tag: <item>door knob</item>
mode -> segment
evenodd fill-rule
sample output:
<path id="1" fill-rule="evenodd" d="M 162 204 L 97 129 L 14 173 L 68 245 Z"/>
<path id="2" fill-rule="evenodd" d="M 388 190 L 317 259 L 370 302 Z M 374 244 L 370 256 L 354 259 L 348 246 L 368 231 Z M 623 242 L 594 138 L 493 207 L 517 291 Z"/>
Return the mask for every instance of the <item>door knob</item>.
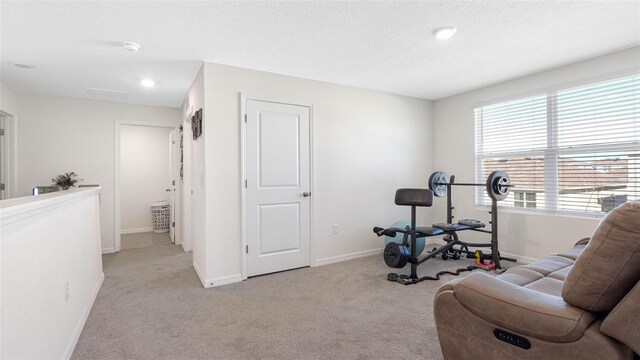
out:
<path id="1" fill-rule="evenodd" d="M 306 197 L 312 196 L 311 195 L 311 193 L 309 192 L 303 192 L 303 196 Z"/>

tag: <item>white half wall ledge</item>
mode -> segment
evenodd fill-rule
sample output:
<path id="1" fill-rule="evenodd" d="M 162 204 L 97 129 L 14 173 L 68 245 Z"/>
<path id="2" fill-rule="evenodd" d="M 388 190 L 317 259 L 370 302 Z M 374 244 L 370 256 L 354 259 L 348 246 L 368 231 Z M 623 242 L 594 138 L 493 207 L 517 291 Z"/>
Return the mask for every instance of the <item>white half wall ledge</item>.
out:
<path id="1" fill-rule="evenodd" d="M 32 217 L 55 209 L 63 206 L 100 193 L 101 187 L 94 187 L 92 188 L 73 189 L 33 196 L 27 196 L 4 200 L 0 201 L 0 224 L 5 225 Z"/>
<path id="2" fill-rule="evenodd" d="M 346 254 L 330 257 L 325 258 L 317 259 L 313 262 L 312 267 L 317 267 L 345 261 L 352 260 L 365 257 L 376 255 L 382 256 L 383 248 L 377 248 L 375 249 L 367 250 Z"/>
<path id="3" fill-rule="evenodd" d="M 100 221 L 100 187 L 69 190 L 35 196 L 29 196 L 0 201 L 0 259 L 2 274 L 0 281 L 0 291 L 2 298 L 0 305 L 0 358 L 46 358 L 67 359 L 71 357 L 104 280 L 101 252 Z"/>

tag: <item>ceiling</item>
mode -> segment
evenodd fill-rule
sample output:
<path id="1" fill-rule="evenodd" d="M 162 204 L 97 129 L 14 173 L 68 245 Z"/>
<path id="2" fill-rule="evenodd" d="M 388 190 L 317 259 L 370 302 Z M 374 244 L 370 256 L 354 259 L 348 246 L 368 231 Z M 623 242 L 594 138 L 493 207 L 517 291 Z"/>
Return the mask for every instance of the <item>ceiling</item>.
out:
<path id="1" fill-rule="evenodd" d="M 427 99 L 437 99 L 566 64 L 635 46 L 640 44 L 640 1 L 480 1 L 326 2 L 320 1 L 290 2 L 92 1 L 5 1 L 0 2 L 0 80 L 14 91 L 86 98 L 110 98 L 117 101 L 179 107 L 203 60 L 218 63 Z M 432 30 L 444 26 L 456 26 L 459 32 L 452 39 L 441 41 L 432 36 Z M 136 54 L 121 48 L 122 41 L 133 41 L 142 45 Z M 153 78 L 157 85 L 150 89 L 139 86 L 141 78 Z M 87 91 L 87 87 L 110 90 L 115 93 Z M 34 69 L 17 68 L 15 63 L 34 65 Z"/>

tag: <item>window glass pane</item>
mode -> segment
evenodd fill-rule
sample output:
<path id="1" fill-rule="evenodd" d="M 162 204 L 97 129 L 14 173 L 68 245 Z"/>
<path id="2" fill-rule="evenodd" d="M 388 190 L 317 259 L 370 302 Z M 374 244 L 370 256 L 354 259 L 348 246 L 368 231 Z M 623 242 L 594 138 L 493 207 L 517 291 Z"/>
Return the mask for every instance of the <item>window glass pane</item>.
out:
<path id="1" fill-rule="evenodd" d="M 638 127 L 640 112 L 640 77 L 636 76 L 557 92 L 558 147 L 569 147 L 618 143 L 631 143 L 640 139 L 640 131 Z"/>
<path id="2" fill-rule="evenodd" d="M 606 212 L 618 205 L 627 201 L 640 199 L 640 182 L 638 178 L 640 167 L 640 153 L 636 149 L 622 152 L 592 153 L 561 155 L 559 159 L 559 200 L 558 209 L 579 212 Z"/>
<path id="3" fill-rule="evenodd" d="M 525 99 L 483 107 L 480 114 L 482 121 L 482 153 L 501 153 L 545 148 L 547 139 L 546 128 L 546 95 L 542 95 Z"/>
<path id="4" fill-rule="evenodd" d="M 482 160 L 482 164 L 483 170 L 481 180 L 484 184 L 487 178 L 492 171 L 497 170 L 505 171 L 509 176 L 512 187 L 506 199 L 500 202 L 500 205 L 505 206 L 530 207 L 545 208 L 544 198 L 544 156 L 517 156 L 500 157 L 488 157 Z M 490 204 L 492 200 L 487 196 L 484 186 L 478 189 L 483 192 L 484 204 Z"/>
<path id="5" fill-rule="evenodd" d="M 640 74 L 608 81 L 551 92 L 541 95 L 474 109 L 476 128 L 476 181 L 483 182 L 492 170 L 502 170 L 508 173 L 514 186 L 509 196 L 499 205 L 552 211 L 597 214 L 602 214 L 627 201 L 640 200 L 640 103 Z M 480 204 L 489 204 L 490 200 L 483 188 L 477 190 L 477 199 Z"/>

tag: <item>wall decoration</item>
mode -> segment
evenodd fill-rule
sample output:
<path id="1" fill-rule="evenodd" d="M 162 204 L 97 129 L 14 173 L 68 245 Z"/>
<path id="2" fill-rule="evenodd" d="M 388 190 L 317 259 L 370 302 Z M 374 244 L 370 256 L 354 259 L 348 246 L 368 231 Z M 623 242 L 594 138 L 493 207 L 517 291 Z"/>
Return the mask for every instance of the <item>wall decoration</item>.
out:
<path id="1" fill-rule="evenodd" d="M 191 123 L 193 136 L 193 140 L 196 140 L 202 133 L 202 119 L 203 121 L 202 112 L 202 108 L 198 110 L 197 110 L 192 117 L 192 121 Z"/>

